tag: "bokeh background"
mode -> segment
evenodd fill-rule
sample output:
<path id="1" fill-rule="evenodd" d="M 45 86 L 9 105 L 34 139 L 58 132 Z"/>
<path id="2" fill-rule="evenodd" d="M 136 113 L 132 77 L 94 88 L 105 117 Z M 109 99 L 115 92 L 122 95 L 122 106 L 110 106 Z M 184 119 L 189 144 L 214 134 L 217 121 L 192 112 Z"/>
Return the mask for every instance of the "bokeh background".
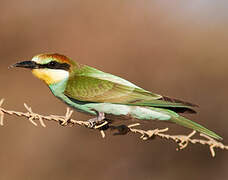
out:
<path id="1" fill-rule="evenodd" d="M 199 114 L 189 117 L 224 136 L 223 142 L 228 145 L 227 118 L 228 97 L 227 99 L 228 86 L 227 82 L 228 78 L 228 3 L 224 0 L 217 1 L 211 0 L 173 1 L 102 0 L 93 1 L 85 0 L 71 0 L 67 1 L 47 0 L 36 1 L 24 0 L 19 1 L 1 0 L 0 13 L 0 83 L 1 81 L 0 96 L 6 99 L 3 107 L 14 110 L 25 111 L 23 105 L 24 101 L 31 106 L 35 112 L 42 114 L 53 114 L 64 115 L 67 106 L 55 98 L 41 81 L 32 76 L 30 72 L 22 69 L 7 69 L 8 66 L 18 61 L 31 59 L 36 54 L 47 52 L 56 52 L 64 54 L 80 62 L 125 78 L 148 90 L 165 95 L 187 100 L 200 105 Z M 136 135 L 114 136 L 109 131 L 106 139 L 102 139 L 98 132 L 80 127 L 62 127 L 55 123 L 47 123 L 48 128 L 35 127 L 25 119 L 12 116 L 5 116 L 5 126 L 0 128 L 0 179 L 35 180 L 53 179 L 57 180 L 68 179 L 157 179 L 228 179 L 227 165 L 228 151 L 217 150 L 216 158 L 211 157 L 208 148 L 200 145 L 192 145 L 180 152 L 175 152 L 176 144 L 157 138 L 155 140 L 143 142 Z M 145 128 L 170 127 L 170 133 L 190 133 L 190 130 L 170 124 L 156 122 L 147 124 Z M 74 112 L 74 119 L 85 120 L 90 117 Z"/>

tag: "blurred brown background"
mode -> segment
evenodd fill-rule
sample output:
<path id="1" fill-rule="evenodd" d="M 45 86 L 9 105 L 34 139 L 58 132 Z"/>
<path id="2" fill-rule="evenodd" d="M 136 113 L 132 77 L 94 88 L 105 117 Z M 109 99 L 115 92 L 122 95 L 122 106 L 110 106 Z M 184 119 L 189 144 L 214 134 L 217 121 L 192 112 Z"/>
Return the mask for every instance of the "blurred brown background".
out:
<path id="1" fill-rule="evenodd" d="M 224 137 L 224 143 L 228 144 L 227 120 L 228 64 L 228 14 L 227 10 L 228 4 L 226 0 L 216 1 L 209 0 L 185 1 L 164 1 L 106 0 L 90 1 L 86 0 L 56 1 L 52 0 L 38 1 L 23 0 L 19 1 L 2 0 L 0 8 L 0 73 L 1 88 L 0 96 L 6 99 L 4 107 L 14 110 L 24 111 L 23 105 L 24 101 L 32 107 L 34 111 L 43 114 L 64 114 L 67 106 L 54 97 L 43 83 L 32 76 L 30 72 L 20 69 L 6 69 L 9 65 L 21 60 L 27 60 L 40 53 L 49 52 L 56 52 L 64 54 L 80 62 L 125 78 L 148 90 L 162 94 L 187 100 L 201 105 L 198 115 L 189 116 Z M 79 127 L 61 127 L 55 123 L 48 123 L 48 128 L 35 127 L 25 119 L 9 116 L 5 116 L 5 126 L 0 128 L 0 179 L 35 180 L 53 179 L 57 180 L 68 179 L 147 179 L 228 179 L 227 165 L 228 151 L 217 150 L 216 158 L 211 158 L 208 148 L 200 145 L 193 145 L 180 152 L 175 151 L 176 144 L 158 138 L 152 141 L 142 142 L 136 135 L 120 136 L 113 136 L 109 133 L 107 139 L 102 139 L 98 132 Z M 172 133 L 187 133 L 192 131 L 171 124 L 161 123 L 151 123 L 147 127 L 170 127 Z M 88 116 L 74 112 L 74 118 L 87 120 Z"/>

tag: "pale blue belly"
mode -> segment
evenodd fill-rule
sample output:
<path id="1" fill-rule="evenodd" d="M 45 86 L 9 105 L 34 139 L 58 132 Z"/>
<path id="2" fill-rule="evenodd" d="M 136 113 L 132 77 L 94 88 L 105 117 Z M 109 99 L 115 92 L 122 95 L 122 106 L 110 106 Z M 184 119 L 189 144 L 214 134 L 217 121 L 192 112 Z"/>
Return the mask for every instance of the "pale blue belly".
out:
<path id="1" fill-rule="evenodd" d="M 167 120 L 171 119 L 171 115 L 167 112 L 169 111 L 164 111 L 158 108 L 151 108 L 136 106 L 132 106 L 116 104 L 104 103 L 93 103 L 84 105 L 90 109 L 94 109 L 99 112 L 104 112 L 105 114 L 109 114 L 117 116 L 128 116 L 136 119 L 145 120 Z"/>

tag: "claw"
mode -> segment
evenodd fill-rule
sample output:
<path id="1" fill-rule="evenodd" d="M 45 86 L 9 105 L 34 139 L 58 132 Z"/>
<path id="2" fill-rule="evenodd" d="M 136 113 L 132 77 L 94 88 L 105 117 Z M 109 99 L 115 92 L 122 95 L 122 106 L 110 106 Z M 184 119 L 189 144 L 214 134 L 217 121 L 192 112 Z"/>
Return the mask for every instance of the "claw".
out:
<path id="1" fill-rule="evenodd" d="M 88 128 L 92 128 L 90 129 L 94 128 L 97 123 L 96 122 L 97 119 L 95 118 L 91 119 L 89 119 L 88 122 Z"/>
<path id="2" fill-rule="evenodd" d="M 96 110 L 97 117 L 93 118 L 88 120 L 88 128 L 95 128 L 98 123 L 99 125 L 102 121 L 103 123 L 103 121 L 105 118 L 105 114 L 102 112 L 97 112 Z"/>

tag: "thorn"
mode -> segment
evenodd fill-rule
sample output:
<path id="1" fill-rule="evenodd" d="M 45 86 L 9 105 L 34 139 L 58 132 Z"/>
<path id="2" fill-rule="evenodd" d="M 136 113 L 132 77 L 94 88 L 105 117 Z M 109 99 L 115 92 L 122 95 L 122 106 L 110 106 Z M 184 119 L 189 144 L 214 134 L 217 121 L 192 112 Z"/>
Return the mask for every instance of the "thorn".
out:
<path id="1" fill-rule="evenodd" d="M 71 109 L 67 107 L 67 110 L 65 114 L 64 120 L 59 121 L 60 123 L 60 125 L 65 126 L 69 123 L 71 123 L 71 117 L 73 113 L 73 110 L 69 110 Z"/>
<path id="2" fill-rule="evenodd" d="M 0 110 L 0 126 L 3 126 L 4 124 L 4 115 L 3 111 Z"/>
<path id="3" fill-rule="evenodd" d="M 37 123 L 36 123 L 33 121 L 34 117 L 30 117 L 29 120 L 34 126 L 38 126 Z"/>
<path id="4" fill-rule="evenodd" d="M 211 141 L 215 141 L 218 142 L 216 140 L 202 133 L 200 133 L 200 136 L 204 137 L 209 140 Z"/>
<path id="5" fill-rule="evenodd" d="M 194 130 L 186 137 L 190 138 L 196 134 L 196 131 Z"/>
<path id="6" fill-rule="evenodd" d="M 143 140 L 148 140 L 150 138 L 148 137 L 142 137 Z"/>
<path id="7" fill-rule="evenodd" d="M 72 114 L 73 114 L 73 110 L 70 110 L 70 108 L 67 108 L 67 110 L 65 116 L 67 119 L 71 118 Z"/>
<path id="8" fill-rule="evenodd" d="M 169 128 L 165 128 L 163 129 L 159 129 L 161 130 L 157 129 L 157 133 L 160 133 L 165 132 L 169 130 Z"/>
<path id="9" fill-rule="evenodd" d="M 105 134 L 103 130 L 100 130 L 100 131 L 102 138 L 105 138 Z"/>
<path id="10" fill-rule="evenodd" d="M 210 148 L 210 150 L 212 157 L 215 157 L 215 153 L 214 149 L 215 145 L 211 145 Z"/>
<path id="11" fill-rule="evenodd" d="M 5 99 L 3 97 L 0 101 L 0 107 L 1 107 Z"/>
<path id="12" fill-rule="evenodd" d="M 104 121 L 103 123 L 99 125 L 95 125 L 94 129 L 98 129 L 102 127 L 107 124 L 108 124 L 108 121 Z"/>
<path id="13" fill-rule="evenodd" d="M 128 124 L 128 128 L 132 128 L 133 127 L 141 125 L 139 124 L 141 123 L 137 123 L 129 125 Z"/>
<path id="14" fill-rule="evenodd" d="M 4 101 L 4 99 L 3 97 L 0 101 L 0 126 L 3 126 L 4 124 L 4 112 L 3 112 L 1 107 Z"/>
<path id="15" fill-rule="evenodd" d="M 46 126 L 46 125 L 43 120 L 42 117 L 39 116 L 39 119 L 41 126 L 45 128 Z"/>
<path id="16" fill-rule="evenodd" d="M 24 102 L 24 106 L 31 114 L 32 112 L 31 106 L 30 108 L 26 103 L 25 104 Z"/>

